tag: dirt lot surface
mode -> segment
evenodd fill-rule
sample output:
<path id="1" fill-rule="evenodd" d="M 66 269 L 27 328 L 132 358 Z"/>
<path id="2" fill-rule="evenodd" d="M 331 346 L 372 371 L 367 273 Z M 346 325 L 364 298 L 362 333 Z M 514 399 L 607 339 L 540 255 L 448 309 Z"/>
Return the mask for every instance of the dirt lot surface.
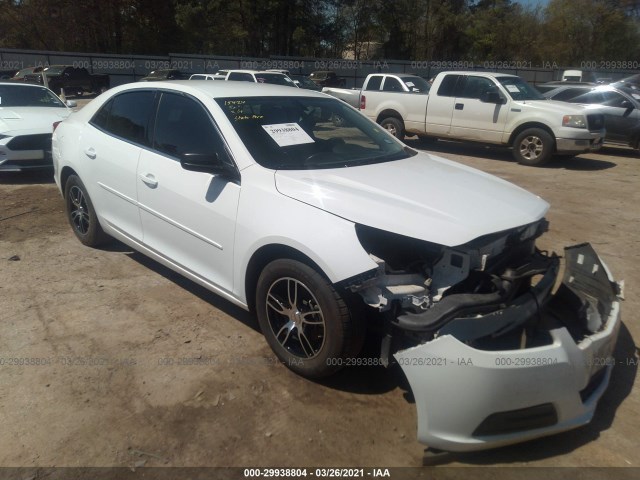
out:
<path id="1" fill-rule="evenodd" d="M 424 447 L 416 442 L 416 411 L 400 372 L 366 367 L 346 370 L 326 382 L 314 382 L 298 377 L 276 363 L 252 316 L 117 242 L 98 250 L 83 247 L 75 238 L 63 214 L 63 202 L 49 173 L 41 174 L 0 174 L 0 462 L 2 466 L 421 466 Z M 639 466 L 640 396 L 635 386 L 640 302 L 640 156 L 625 148 L 605 148 L 601 153 L 559 160 L 544 169 L 517 166 L 506 151 L 439 141 L 428 150 L 509 180 L 549 200 L 551 229 L 541 240 L 540 247 L 560 252 L 564 246 L 589 240 L 618 279 L 626 279 L 626 301 L 623 305 L 623 325 L 617 349 L 618 364 L 592 424 L 578 430 L 508 448 L 453 458 L 452 466 Z"/>

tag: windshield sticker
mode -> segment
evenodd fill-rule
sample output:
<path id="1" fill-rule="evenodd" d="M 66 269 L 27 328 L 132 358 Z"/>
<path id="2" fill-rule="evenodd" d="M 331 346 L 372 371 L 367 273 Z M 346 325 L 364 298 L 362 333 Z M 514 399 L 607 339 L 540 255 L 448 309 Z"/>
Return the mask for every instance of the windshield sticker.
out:
<path id="1" fill-rule="evenodd" d="M 515 85 L 506 85 L 507 90 L 512 93 L 520 93 L 520 92 L 519 88 Z"/>
<path id="2" fill-rule="evenodd" d="M 415 84 L 412 82 L 406 82 L 406 85 L 409 87 L 415 87 Z"/>
<path id="3" fill-rule="evenodd" d="M 262 127 L 280 147 L 313 143 L 315 141 L 296 123 L 284 123 L 282 124 L 262 125 Z"/>

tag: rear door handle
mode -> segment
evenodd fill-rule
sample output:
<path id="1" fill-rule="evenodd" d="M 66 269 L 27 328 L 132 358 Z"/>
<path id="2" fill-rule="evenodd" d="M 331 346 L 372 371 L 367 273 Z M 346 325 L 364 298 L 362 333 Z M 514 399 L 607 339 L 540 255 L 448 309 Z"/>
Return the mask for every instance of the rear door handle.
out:
<path id="1" fill-rule="evenodd" d="M 89 147 L 84 150 L 85 155 L 92 159 L 95 159 L 97 155 L 95 150 L 93 147 Z"/>
<path id="2" fill-rule="evenodd" d="M 464 104 L 460 103 L 456 103 L 455 105 L 455 109 L 458 110 L 463 110 L 464 106 Z"/>
<path id="3" fill-rule="evenodd" d="M 140 174 L 140 179 L 147 185 L 152 188 L 156 188 L 158 184 L 158 182 L 152 174 L 148 173 L 142 173 L 144 174 Z"/>

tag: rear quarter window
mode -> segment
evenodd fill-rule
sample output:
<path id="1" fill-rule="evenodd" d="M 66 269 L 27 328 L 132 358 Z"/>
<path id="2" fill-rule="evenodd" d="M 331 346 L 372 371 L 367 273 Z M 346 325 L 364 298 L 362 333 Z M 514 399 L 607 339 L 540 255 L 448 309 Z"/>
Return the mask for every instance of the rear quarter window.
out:
<path id="1" fill-rule="evenodd" d="M 107 133 L 133 143 L 144 145 L 149 145 L 149 134 L 148 130 L 154 103 L 155 91 L 141 91 L 139 92 L 129 92 L 118 95 L 108 102 L 96 112 L 90 123 Z"/>

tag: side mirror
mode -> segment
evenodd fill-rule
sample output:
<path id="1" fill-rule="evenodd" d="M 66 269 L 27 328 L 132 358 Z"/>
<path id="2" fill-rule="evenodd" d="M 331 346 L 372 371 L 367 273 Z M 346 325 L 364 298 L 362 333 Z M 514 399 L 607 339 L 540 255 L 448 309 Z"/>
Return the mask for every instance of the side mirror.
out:
<path id="1" fill-rule="evenodd" d="M 634 107 L 634 106 L 630 101 L 626 100 L 625 100 L 621 103 L 621 107 L 627 109 L 633 109 Z"/>
<path id="2" fill-rule="evenodd" d="M 223 161 L 218 153 L 207 154 L 193 153 L 186 153 L 180 156 L 180 162 L 183 169 L 197 172 L 208 173 L 214 175 L 218 175 L 232 182 L 239 184 L 240 180 L 239 172 L 233 167 Z"/>
<path id="3" fill-rule="evenodd" d="M 77 102 L 74 100 L 67 100 L 66 103 L 67 107 L 72 108 L 78 107 L 77 106 Z"/>
<path id="4" fill-rule="evenodd" d="M 480 100 L 485 103 L 501 104 L 505 103 L 505 102 L 502 96 L 501 96 L 499 92 L 495 91 L 486 91 L 481 95 Z"/>
<path id="5" fill-rule="evenodd" d="M 181 166 L 186 170 L 214 174 L 220 174 L 227 171 L 225 164 L 221 161 L 217 153 L 210 154 L 190 153 L 186 153 L 181 156 L 180 160 Z"/>

